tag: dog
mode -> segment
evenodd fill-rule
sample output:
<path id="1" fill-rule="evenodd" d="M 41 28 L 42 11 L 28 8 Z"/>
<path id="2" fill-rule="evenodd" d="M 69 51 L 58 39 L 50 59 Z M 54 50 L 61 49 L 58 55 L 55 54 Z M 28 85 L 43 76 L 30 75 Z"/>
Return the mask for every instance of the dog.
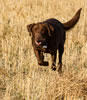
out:
<path id="1" fill-rule="evenodd" d="M 58 66 L 59 64 L 58 72 L 62 72 L 62 57 L 64 50 L 64 45 L 66 38 L 66 31 L 72 28 L 78 21 L 80 17 L 81 9 L 83 8 L 80 8 L 73 17 L 72 19 L 65 23 L 62 23 L 58 20 L 54 18 L 51 18 L 46 20 L 42 22 L 34 23 L 27 25 L 27 29 L 31 38 L 34 51 L 39 65 L 44 65 L 44 66 L 46 65 L 47 67 L 48 64 L 49 63 L 44 61 L 44 56 L 43 52 L 48 53 L 52 54 L 51 55 L 52 61 L 52 67 L 51 65 L 52 70 L 56 70 L 56 63 L 57 49 L 59 52 L 59 61 Z"/>

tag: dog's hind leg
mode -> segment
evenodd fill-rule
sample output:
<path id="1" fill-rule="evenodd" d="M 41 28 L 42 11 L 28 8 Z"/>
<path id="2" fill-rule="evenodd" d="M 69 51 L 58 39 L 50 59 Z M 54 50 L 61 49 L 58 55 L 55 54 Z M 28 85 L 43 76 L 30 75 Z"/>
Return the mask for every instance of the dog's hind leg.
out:
<path id="1" fill-rule="evenodd" d="M 58 66 L 59 64 L 58 72 L 61 73 L 62 71 L 62 57 L 64 50 L 64 44 L 63 44 L 59 46 L 59 61 Z"/>
<path id="2" fill-rule="evenodd" d="M 52 64 L 51 68 L 53 69 L 51 70 L 56 70 L 56 60 L 57 50 L 55 53 L 51 54 Z"/>

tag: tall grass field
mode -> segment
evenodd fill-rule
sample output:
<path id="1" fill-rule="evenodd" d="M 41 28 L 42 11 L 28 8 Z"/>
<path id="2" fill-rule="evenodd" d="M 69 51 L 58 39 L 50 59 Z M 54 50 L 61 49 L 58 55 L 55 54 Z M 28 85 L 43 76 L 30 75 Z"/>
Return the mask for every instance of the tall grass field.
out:
<path id="1" fill-rule="evenodd" d="M 87 100 L 87 0 L 0 0 L 0 100 Z M 55 18 L 62 22 L 66 22 L 70 20 L 81 7 L 82 9 L 80 17 L 80 18 L 77 24 L 70 30 L 66 32 L 66 41 L 64 46 L 63 63 L 63 72 L 60 76 L 56 69 L 56 71 L 52 71 L 51 68 L 51 59 L 50 54 L 44 54 L 45 56 L 45 60 L 49 62 L 49 66 L 38 66 L 36 58 L 33 49 L 31 41 L 31 37 L 30 37 L 26 27 L 28 24 L 35 23 L 46 20 L 46 19 L 51 18 Z M 57 58 L 57 64 L 58 62 L 58 56 Z"/>

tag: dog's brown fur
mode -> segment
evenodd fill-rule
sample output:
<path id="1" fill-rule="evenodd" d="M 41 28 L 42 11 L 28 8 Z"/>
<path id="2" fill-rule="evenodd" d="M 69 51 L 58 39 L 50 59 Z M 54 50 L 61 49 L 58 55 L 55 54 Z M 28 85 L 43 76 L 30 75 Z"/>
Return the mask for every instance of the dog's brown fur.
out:
<path id="1" fill-rule="evenodd" d="M 61 73 L 62 69 L 62 57 L 64 50 L 64 45 L 66 37 L 65 31 L 71 28 L 78 22 L 80 15 L 81 9 L 79 9 L 75 15 L 71 20 L 67 22 L 62 24 L 62 23 L 57 20 L 53 18 L 47 20 L 42 22 L 30 24 L 31 25 L 27 25 L 28 33 L 29 31 L 30 36 L 32 36 L 32 43 L 36 57 L 37 57 L 38 64 L 41 65 L 48 65 L 48 63 L 46 62 L 44 62 L 44 57 L 43 52 L 48 53 L 52 54 L 51 55 L 52 61 L 52 69 L 55 70 L 56 68 L 56 61 L 57 49 L 59 52 L 59 67 L 58 71 L 60 71 Z"/>

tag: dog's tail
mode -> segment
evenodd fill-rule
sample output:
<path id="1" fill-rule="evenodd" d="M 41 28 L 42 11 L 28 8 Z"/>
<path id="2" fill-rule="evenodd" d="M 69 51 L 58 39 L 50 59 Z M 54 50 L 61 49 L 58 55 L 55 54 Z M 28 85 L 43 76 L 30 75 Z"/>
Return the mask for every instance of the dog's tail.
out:
<path id="1" fill-rule="evenodd" d="M 72 19 L 65 23 L 63 23 L 65 29 L 67 30 L 73 27 L 78 21 L 80 17 L 81 9 L 83 8 L 80 8 L 77 12 Z"/>

